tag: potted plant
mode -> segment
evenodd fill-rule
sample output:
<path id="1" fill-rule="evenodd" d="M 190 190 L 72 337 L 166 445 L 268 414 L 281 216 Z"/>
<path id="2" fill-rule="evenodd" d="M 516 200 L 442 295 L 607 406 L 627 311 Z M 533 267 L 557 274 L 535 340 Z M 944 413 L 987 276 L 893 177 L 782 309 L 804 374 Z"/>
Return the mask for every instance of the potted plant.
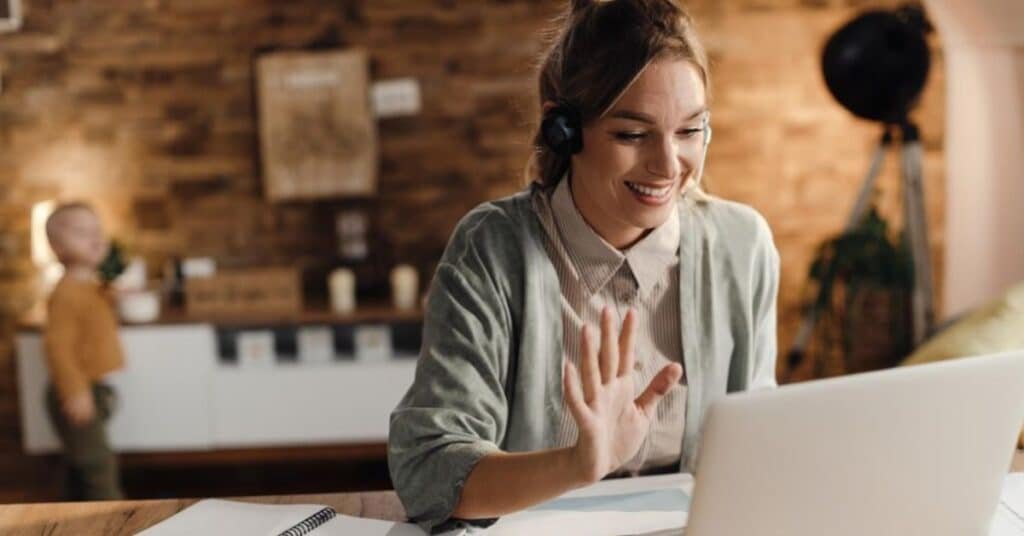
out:
<path id="1" fill-rule="evenodd" d="M 809 270 L 810 281 L 819 288 L 814 302 L 808 302 L 807 307 L 819 306 L 820 320 L 811 342 L 811 353 L 816 355 L 815 376 L 825 376 L 883 368 L 894 365 L 911 350 L 910 299 L 913 283 L 912 261 L 905 235 L 898 241 L 891 239 L 888 223 L 873 206 L 861 224 L 852 230 L 829 239 L 820 245 Z"/>

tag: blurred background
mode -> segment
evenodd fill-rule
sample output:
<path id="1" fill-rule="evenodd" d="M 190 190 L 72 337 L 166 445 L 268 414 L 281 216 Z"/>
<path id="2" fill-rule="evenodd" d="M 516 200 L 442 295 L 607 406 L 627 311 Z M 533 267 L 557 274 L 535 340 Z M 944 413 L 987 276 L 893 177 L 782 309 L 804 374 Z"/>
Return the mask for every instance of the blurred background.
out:
<path id="1" fill-rule="evenodd" d="M 125 488 L 131 498 L 337 491 L 389 488 L 384 455 L 388 413 L 412 378 L 421 320 L 420 301 L 453 226 L 473 205 L 521 190 L 529 142 L 538 121 L 534 66 L 543 46 L 539 35 L 565 6 L 562 0 L 106 0 L 3 0 L 0 64 L 0 502 L 56 500 L 60 483 L 56 442 L 43 413 L 39 306 L 56 275 L 39 226 L 56 200 L 84 200 L 96 207 L 116 245 L 108 266 L 128 297 L 120 305 L 128 367 L 116 380 L 125 403 L 109 429 L 122 459 Z M 844 251 L 837 245 L 883 131 L 881 123 L 858 118 L 833 98 L 822 74 L 822 50 L 831 35 L 865 10 L 901 8 L 903 2 L 849 0 L 693 0 L 688 3 L 711 57 L 714 137 L 706 168 L 711 193 L 752 205 L 769 220 L 781 257 L 778 377 L 785 383 L 898 365 L 922 346 L 909 333 L 910 290 L 902 278 L 857 279 L 857 270 L 887 262 L 906 269 L 905 257 L 871 258 L 871 249 L 854 251 L 802 352 L 790 357 L 807 305 L 820 295 L 822 268 Z M 982 191 L 965 213 L 981 217 L 1019 191 L 1005 183 L 1020 175 L 999 162 L 1021 144 L 950 157 L 950 51 L 942 26 L 960 18 L 946 9 L 919 27 L 930 57 L 928 76 L 909 116 L 919 128 L 928 260 L 933 276 L 936 325 L 999 300 L 1023 274 L 1020 220 L 959 219 L 959 243 L 1016 258 L 998 274 L 949 265 L 951 196 Z M 899 152 L 895 147 L 881 167 L 872 201 L 886 230 L 872 237 L 899 250 L 904 219 Z M 957 158 L 981 162 L 1003 189 L 947 184 Z M 996 116 L 1021 140 L 1021 68 L 999 87 L 1019 89 Z M 1010 65 L 1024 65 L 1019 33 L 1005 41 Z M 961 67 L 981 72 L 968 50 L 955 57 Z M 951 258 L 989 262 L 977 248 Z M 981 121 L 978 111 L 963 107 L 962 121 Z M 963 97 L 994 86 L 976 80 Z M 987 124 L 960 124 L 977 138 Z"/>

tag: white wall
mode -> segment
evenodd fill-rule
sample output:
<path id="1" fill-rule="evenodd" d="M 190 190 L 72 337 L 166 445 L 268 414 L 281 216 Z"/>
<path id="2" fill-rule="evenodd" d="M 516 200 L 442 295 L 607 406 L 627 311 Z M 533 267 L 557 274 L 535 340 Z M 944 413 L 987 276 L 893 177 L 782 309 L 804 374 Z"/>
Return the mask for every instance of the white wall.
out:
<path id="1" fill-rule="evenodd" d="M 944 48 L 947 85 L 947 105 L 945 146 L 947 167 L 946 248 L 945 256 L 944 313 L 952 315 L 993 299 L 1011 285 L 1024 280 L 1024 0 L 924 0 L 929 16 L 938 29 Z"/>

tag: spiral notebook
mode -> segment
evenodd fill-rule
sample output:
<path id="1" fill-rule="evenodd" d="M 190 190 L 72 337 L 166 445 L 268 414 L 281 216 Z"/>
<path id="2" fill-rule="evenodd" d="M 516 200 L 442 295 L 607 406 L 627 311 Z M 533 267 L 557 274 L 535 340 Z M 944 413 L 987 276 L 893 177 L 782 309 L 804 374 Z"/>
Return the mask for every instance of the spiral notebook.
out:
<path id="1" fill-rule="evenodd" d="M 296 505 L 260 504 L 214 499 L 200 501 L 160 523 L 140 532 L 137 536 L 319 536 L 353 535 L 423 536 L 423 532 L 413 524 L 392 522 L 348 516 L 336 513 L 332 508 L 322 505 L 300 504 Z"/>

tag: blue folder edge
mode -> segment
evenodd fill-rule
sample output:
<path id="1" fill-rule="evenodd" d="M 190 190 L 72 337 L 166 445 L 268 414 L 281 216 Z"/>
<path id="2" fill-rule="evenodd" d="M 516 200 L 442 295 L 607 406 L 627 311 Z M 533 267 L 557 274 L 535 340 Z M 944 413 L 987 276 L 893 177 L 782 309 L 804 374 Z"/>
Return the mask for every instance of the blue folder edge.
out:
<path id="1" fill-rule="evenodd" d="M 628 493 L 585 497 L 573 497 L 558 499 L 530 508 L 531 511 L 569 511 L 584 512 L 601 511 L 605 512 L 614 511 L 622 512 L 681 511 L 689 511 L 690 503 L 690 496 L 681 490 L 674 488 L 661 489 Z"/>

